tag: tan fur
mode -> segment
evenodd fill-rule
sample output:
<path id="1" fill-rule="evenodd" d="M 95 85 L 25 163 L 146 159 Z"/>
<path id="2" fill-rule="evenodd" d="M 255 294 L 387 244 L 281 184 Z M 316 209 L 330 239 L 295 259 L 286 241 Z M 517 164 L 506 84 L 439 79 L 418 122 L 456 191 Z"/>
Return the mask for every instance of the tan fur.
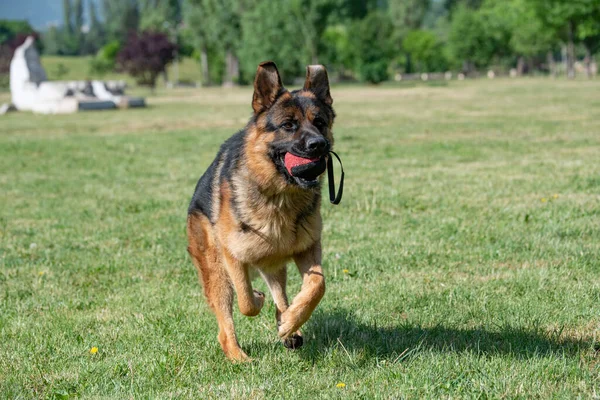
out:
<path id="1" fill-rule="evenodd" d="M 269 146 L 276 138 L 274 133 L 265 130 L 266 118 L 259 113 L 275 99 L 271 85 L 280 85 L 280 79 L 272 76 L 261 77 L 257 74 L 253 107 L 259 116 L 253 126 L 248 125 L 242 154 L 234 171 L 225 181 L 220 178 L 224 156 L 218 161 L 215 174 L 212 179 L 212 221 L 199 212 L 190 212 L 187 224 L 188 250 L 197 269 L 208 303 L 216 315 L 219 328 L 218 339 L 227 357 L 237 361 L 248 360 L 247 356 L 239 346 L 233 324 L 232 312 L 233 290 L 237 295 L 238 308 L 245 316 L 256 316 L 264 305 L 264 294 L 252 289 L 250 276 L 256 269 L 266 282 L 275 302 L 279 336 L 284 340 L 300 335 L 299 329 L 308 319 L 325 293 L 325 282 L 321 264 L 321 238 L 322 222 L 319 210 L 321 199 L 320 191 L 302 189 L 287 182 L 277 169 L 269 155 Z M 295 261 L 303 281 L 301 290 L 290 305 L 285 291 L 287 275 L 286 265 L 291 259 Z M 308 109 L 303 112 L 285 109 L 282 116 L 297 112 L 297 119 L 310 123 L 319 110 Z M 316 98 L 312 92 L 304 91 L 301 95 L 311 98 Z M 278 102 L 291 98 L 287 92 L 280 96 Z M 333 143 L 332 130 L 328 129 L 326 137 Z M 276 114 L 273 119 L 277 123 L 279 118 Z"/>

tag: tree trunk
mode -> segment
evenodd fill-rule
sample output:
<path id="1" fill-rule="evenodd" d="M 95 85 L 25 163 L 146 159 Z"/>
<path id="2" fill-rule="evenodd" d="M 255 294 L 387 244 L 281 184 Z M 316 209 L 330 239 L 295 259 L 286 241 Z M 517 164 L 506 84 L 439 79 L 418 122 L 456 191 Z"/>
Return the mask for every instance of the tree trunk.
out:
<path id="1" fill-rule="evenodd" d="M 225 77 L 223 82 L 223 86 L 231 87 L 238 83 L 239 79 L 239 61 L 237 57 L 233 53 L 229 48 L 226 52 L 226 66 Z"/>
<path id="2" fill-rule="evenodd" d="M 222 85 L 225 87 L 229 87 L 233 86 L 232 75 L 231 71 L 232 67 L 231 68 L 232 60 L 232 54 L 230 49 L 227 49 L 226 52 L 225 60 L 226 64 L 225 69 L 225 76 L 223 77 L 223 81 Z"/>
<path id="3" fill-rule="evenodd" d="M 521 56 L 518 58 L 517 67 L 517 74 L 518 76 L 522 76 L 524 72 L 525 66 L 525 60 L 523 56 Z"/>
<path id="4" fill-rule="evenodd" d="M 573 24 L 570 20 L 568 27 L 568 33 L 567 56 L 567 78 L 571 79 L 575 78 L 575 73 L 574 62 L 575 57 L 574 53 L 573 28 Z"/>
<path id="5" fill-rule="evenodd" d="M 589 46 L 585 46 L 585 56 L 584 60 L 586 71 L 587 78 L 590 79 L 592 78 L 591 58 L 591 53 L 588 47 Z"/>
<path id="6" fill-rule="evenodd" d="M 179 83 L 179 56 L 177 48 L 175 48 L 174 53 L 173 70 L 174 74 L 173 85 L 175 88 Z"/>
<path id="7" fill-rule="evenodd" d="M 567 48 L 564 44 L 561 48 L 561 69 L 560 73 L 566 73 L 567 69 Z"/>
<path id="8" fill-rule="evenodd" d="M 554 78 L 556 75 L 556 71 L 554 59 L 553 55 L 551 51 L 548 51 L 547 54 L 547 59 L 548 67 L 550 75 Z"/>
<path id="9" fill-rule="evenodd" d="M 210 86 L 211 82 L 210 78 L 208 60 L 207 50 L 205 46 L 203 46 L 201 50 L 201 61 L 202 81 L 202 85 L 205 86 Z"/>
<path id="10" fill-rule="evenodd" d="M 466 76 L 470 76 L 475 71 L 475 67 L 473 63 L 470 61 L 466 60 L 464 61 L 463 62 L 462 71 Z"/>
<path id="11" fill-rule="evenodd" d="M 233 54 L 232 59 L 232 77 L 233 81 L 237 84 L 239 84 L 240 76 L 239 63 L 239 59 L 237 55 Z"/>

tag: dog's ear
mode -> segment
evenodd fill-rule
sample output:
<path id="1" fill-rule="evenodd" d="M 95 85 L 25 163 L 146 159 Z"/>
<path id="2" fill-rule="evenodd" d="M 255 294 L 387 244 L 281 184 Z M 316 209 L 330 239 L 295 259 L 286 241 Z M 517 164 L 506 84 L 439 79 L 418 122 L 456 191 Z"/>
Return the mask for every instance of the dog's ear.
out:
<path id="1" fill-rule="evenodd" d="M 332 105 L 334 99 L 331 98 L 327 71 L 323 65 L 309 65 L 307 68 L 307 73 L 305 83 L 303 89 L 313 92 L 319 99 L 328 105 Z"/>
<path id="2" fill-rule="evenodd" d="M 256 114 L 271 107 L 277 97 L 278 94 L 283 87 L 279 73 L 274 62 L 270 61 L 259 63 L 254 83 L 254 91 L 252 103 L 253 110 Z"/>

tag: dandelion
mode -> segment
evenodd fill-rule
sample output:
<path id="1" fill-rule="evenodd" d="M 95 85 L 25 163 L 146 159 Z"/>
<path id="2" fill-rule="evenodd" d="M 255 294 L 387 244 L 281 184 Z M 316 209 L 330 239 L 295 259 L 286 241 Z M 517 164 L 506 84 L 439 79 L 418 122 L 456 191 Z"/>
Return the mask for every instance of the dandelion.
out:
<path id="1" fill-rule="evenodd" d="M 541 198 L 541 202 L 544 203 L 546 203 L 547 202 L 547 198 Z"/>
<path id="2" fill-rule="evenodd" d="M 43 276 L 45 273 L 45 271 L 39 271 L 38 274 L 39 276 Z"/>
<path id="3" fill-rule="evenodd" d="M 98 351 L 98 347 L 95 346 L 93 347 L 88 351 L 92 354 L 96 354 Z"/>
<path id="4" fill-rule="evenodd" d="M 346 384 L 342 382 L 340 382 L 336 384 L 336 387 L 340 389 L 342 389 L 346 387 Z"/>
<path id="5" fill-rule="evenodd" d="M 553 196 L 553 199 L 556 199 L 560 196 L 557 194 L 553 194 L 552 198 Z"/>
<path id="6" fill-rule="evenodd" d="M 349 270 L 347 269 L 343 269 L 343 273 L 346 274 L 350 273 L 349 272 Z"/>

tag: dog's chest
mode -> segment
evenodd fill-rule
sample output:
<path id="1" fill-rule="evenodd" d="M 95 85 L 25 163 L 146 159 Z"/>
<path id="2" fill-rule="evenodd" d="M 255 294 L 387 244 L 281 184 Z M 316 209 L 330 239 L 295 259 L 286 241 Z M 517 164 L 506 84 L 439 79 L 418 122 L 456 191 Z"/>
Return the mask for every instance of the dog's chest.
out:
<path id="1" fill-rule="evenodd" d="M 239 260 L 261 267 L 279 266 L 293 256 L 307 249 L 320 239 L 321 227 L 321 217 L 318 209 L 309 205 L 302 207 L 293 207 L 283 204 L 264 204 L 258 209 L 248 208 L 239 219 L 239 229 L 229 235 L 227 245 L 231 253 Z"/>

